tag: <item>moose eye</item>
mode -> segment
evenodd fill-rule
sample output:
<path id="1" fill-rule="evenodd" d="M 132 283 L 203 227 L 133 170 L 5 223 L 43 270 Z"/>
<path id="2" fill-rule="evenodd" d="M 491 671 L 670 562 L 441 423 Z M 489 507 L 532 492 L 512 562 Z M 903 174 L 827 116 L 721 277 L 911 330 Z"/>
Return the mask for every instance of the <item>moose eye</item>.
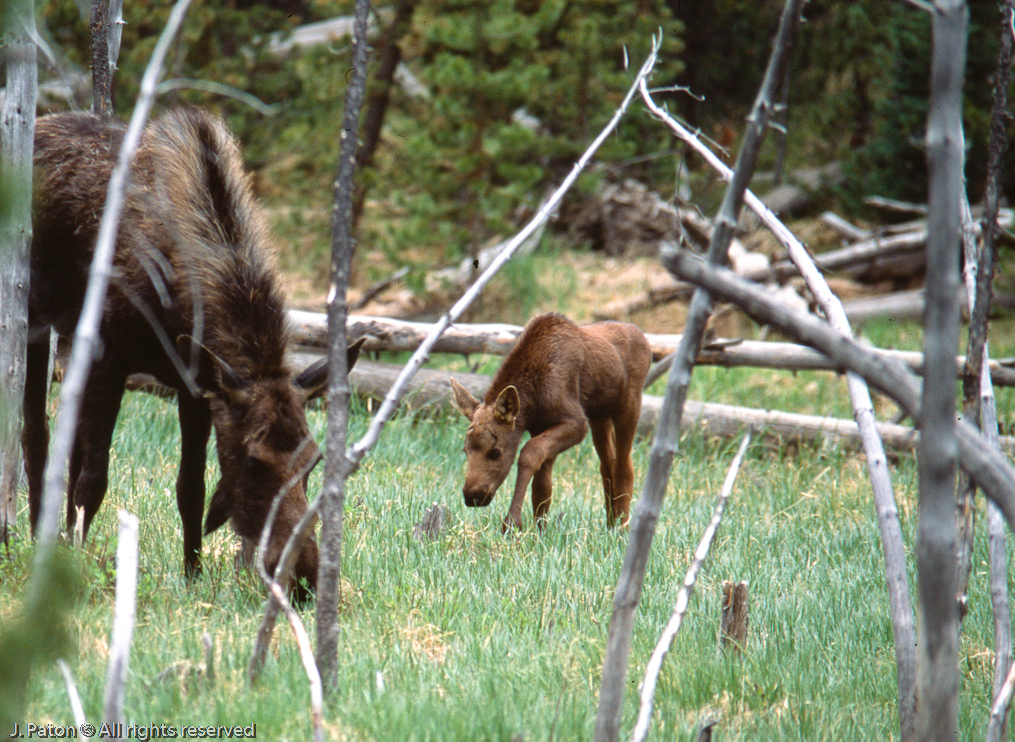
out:
<path id="1" fill-rule="evenodd" d="M 247 472 L 256 472 L 262 470 L 265 466 L 264 462 L 253 456 L 248 455 L 244 459 L 242 465 Z"/>
<path id="2" fill-rule="evenodd" d="M 498 460 L 501 456 L 501 451 L 498 449 L 491 449 L 487 454 L 487 458 L 492 461 Z"/>

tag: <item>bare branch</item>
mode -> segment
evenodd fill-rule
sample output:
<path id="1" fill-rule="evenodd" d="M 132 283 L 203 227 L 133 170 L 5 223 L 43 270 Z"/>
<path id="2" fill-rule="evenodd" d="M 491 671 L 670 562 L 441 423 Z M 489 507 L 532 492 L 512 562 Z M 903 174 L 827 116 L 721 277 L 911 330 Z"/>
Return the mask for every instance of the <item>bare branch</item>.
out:
<path id="1" fill-rule="evenodd" d="M 104 698 L 103 721 L 108 724 L 121 723 L 125 721 L 123 702 L 135 616 L 138 558 L 138 519 L 123 509 L 118 511 L 119 527 L 119 537 L 116 554 L 117 564 L 117 574 L 114 617 L 108 670 Z"/>
<path id="2" fill-rule="evenodd" d="M 63 677 L 75 725 L 79 727 L 87 722 L 85 715 L 81 699 L 69 667 L 66 661 L 62 659 L 57 659 L 57 665 Z"/>
<path id="3" fill-rule="evenodd" d="M 570 173 L 521 231 L 505 243 L 499 254 L 444 316 L 432 328 L 406 364 L 379 408 L 365 434 L 350 450 L 349 457 L 355 467 L 376 443 L 384 426 L 394 413 L 406 391 L 409 381 L 422 365 L 443 333 L 460 317 L 494 276 L 514 255 L 519 248 L 550 218 L 565 195 L 601 145 L 612 133 L 627 110 L 642 80 L 650 75 L 656 62 L 659 40 L 653 43 L 653 49 L 636 76 L 631 87 L 612 118 L 575 164 Z"/>
<path id="4" fill-rule="evenodd" d="M 921 418 L 919 379 L 898 361 L 877 355 L 860 342 L 837 333 L 816 317 L 781 305 L 762 289 L 735 276 L 731 271 L 706 264 L 701 258 L 679 251 L 663 253 L 663 264 L 676 275 L 700 285 L 724 300 L 736 304 L 757 321 L 771 325 L 787 335 L 807 344 L 824 353 L 842 368 L 864 377 L 868 383 L 896 401 L 919 425 Z M 957 427 L 960 461 L 963 468 L 1001 509 L 1010 527 L 1015 526 L 1015 467 L 996 451 L 992 451 L 981 433 L 965 421 L 960 421 Z"/>
<path id="5" fill-rule="evenodd" d="M 641 692 L 641 703 L 637 722 L 632 737 L 632 742 L 640 742 L 647 738 L 654 699 L 655 689 L 664 659 L 679 629 L 688 606 L 693 587 L 724 513 L 724 509 L 751 438 L 749 430 L 744 436 L 728 471 L 713 511 L 712 517 L 700 540 L 677 596 L 672 615 L 659 640 L 647 664 Z"/>

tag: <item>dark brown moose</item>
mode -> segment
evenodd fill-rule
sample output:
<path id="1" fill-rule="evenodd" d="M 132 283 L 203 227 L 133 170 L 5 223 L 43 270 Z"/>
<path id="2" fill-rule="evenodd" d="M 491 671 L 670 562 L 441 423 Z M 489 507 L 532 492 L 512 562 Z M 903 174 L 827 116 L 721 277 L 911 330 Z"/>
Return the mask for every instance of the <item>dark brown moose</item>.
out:
<path id="1" fill-rule="evenodd" d="M 257 542 L 272 500 L 286 483 L 296 479 L 284 497 L 271 534 L 265 565 L 273 572 L 295 524 L 307 510 L 306 487 L 308 468 L 320 453 L 308 431 L 303 405 L 326 384 L 327 368 L 322 361 L 295 377 L 286 362 L 288 332 L 284 297 L 274 265 L 264 218 L 253 197 L 237 146 L 221 121 L 197 109 L 178 109 L 148 125 L 133 163 L 114 255 L 112 277 L 100 325 L 101 346 L 86 385 L 69 471 L 67 526 L 73 530 L 80 507 L 85 535 L 107 491 L 110 443 L 128 375 L 146 372 L 177 391 L 182 450 L 175 495 L 182 522 L 185 571 L 192 576 L 200 567 L 207 441 L 214 426 L 221 474 L 208 510 L 203 533 L 211 533 L 229 520 L 239 536 Z M 49 327 L 66 337 L 72 336 L 81 306 L 108 184 L 126 130 L 122 124 L 86 113 L 64 113 L 38 119 L 35 138 L 35 190 L 23 444 L 29 484 L 30 520 L 36 528 L 49 435 L 45 412 Z M 301 545 L 294 576 L 315 587 L 319 551 L 312 536 Z"/>
<path id="2" fill-rule="evenodd" d="M 517 480 L 504 528 L 521 526 L 521 507 L 531 480 L 533 514 L 541 527 L 551 504 L 551 473 L 556 456 L 582 441 L 589 428 L 600 463 L 608 526 L 627 523 L 635 476 L 631 452 L 640 413 L 642 390 L 652 357 L 649 342 L 636 326 L 620 322 L 602 322 L 579 326 L 560 314 L 544 314 L 532 318 L 495 376 L 482 403 L 452 378 L 456 404 L 470 422 L 465 441 L 467 468 L 463 493 L 466 506 L 487 507 L 510 470 L 524 432 L 532 435 L 518 456 Z"/>

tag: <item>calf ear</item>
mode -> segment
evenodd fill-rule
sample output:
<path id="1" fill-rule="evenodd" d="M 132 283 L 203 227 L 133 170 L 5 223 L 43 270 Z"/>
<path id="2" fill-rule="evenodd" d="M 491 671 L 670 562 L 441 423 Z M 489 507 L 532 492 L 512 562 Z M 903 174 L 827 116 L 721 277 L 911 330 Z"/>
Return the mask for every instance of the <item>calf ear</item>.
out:
<path id="1" fill-rule="evenodd" d="M 455 404 L 465 417 L 471 421 L 476 409 L 480 403 L 471 393 L 451 376 L 450 382 L 454 395 L 454 400 Z"/>
<path id="2" fill-rule="evenodd" d="M 211 501 L 206 519 L 204 534 L 207 535 L 212 533 L 226 523 L 231 513 L 231 504 L 227 491 L 219 485 L 216 489 Z"/>
<path id="3" fill-rule="evenodd" d="M 518 392 L 515 386 L 511 385 L 502 390 L 498 396 L 494 404 L 494 411 L 500 421 L 506 424 L 513 426 L 520 408 L 520 401 Z"/>

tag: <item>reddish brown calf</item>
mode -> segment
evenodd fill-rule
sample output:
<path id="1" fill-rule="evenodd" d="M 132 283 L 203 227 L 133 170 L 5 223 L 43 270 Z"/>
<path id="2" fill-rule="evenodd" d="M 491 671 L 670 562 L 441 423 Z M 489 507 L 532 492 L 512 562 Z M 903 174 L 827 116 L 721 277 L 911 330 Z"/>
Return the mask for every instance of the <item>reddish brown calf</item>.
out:
<path id="1" fill-rule="evenodd" d="M 295 524 L 307 509 L 305 468 L 319 453 L 308 431 L 304 403 L 326 383 L 327 368 L 319 363 L 296 377 L 285 359 L 289 334 L 284 296 L 274 266 L 264 218 L 253 197 L 238 148 L 220 120 L 196 109 L 181 109 L 162 116 L 147 127 L 131 170 L 100 332 L 102 347 L 88 378 L 70 464 L 67 523 L 72 530 L 81 506 L 85 534 L 107 491 L 111 439 L 128 374 L 148 373 L 177 391 L 182 450 L 175 495 L 182 522 L 184 562 L 188 575 L 199 569 L 207 443 L 213 427 L 221 472 L 203 530 L 208 534 L 230 520 L 238 535 L 257 542 L 273 498 L 290 479 L 298 480 L 286 494 L 271 534 L 266 562 L 272 571 Z M 48 442 L 45 402 L 49 328 L 65 336 L 72 335 L 81 306 L 108 183 L 125 131 L 124 125 L 83 112 L 46 116 L 37 122 L 35 145 L 35 192 L 29 317 L 31 328 L 27 362 L 23 441 L 33 530 L 37 521 Z M 300 549 L 294 575 L 315 586 L 319 549 L 310 537 Z"/>
<path id="2" fill-rule="evenodd" d="M 521 510 L 528 484 L 532 481 L 532 507 L 537 523 L 543 524 L 551 502 L 551 472 L 556 456 L 580 442 L 591 427 L 594 446 L 599 457 L 608 526 L 627 523 L 634 482 L 631 452 L 640 413 L 642 390 L 652 358 L 649 342 L 636 326 L 619 322 L 604 322 L 581 326 L 558 314 L 544 314 L 531 319 L 494 378 L 482 403 L 452 379 L 457 406 L 470 421 L 465 442 L 467 469 L 463 494 L 469 507 L 486 507 L 509 473 L 524 432 L 532 435 L 519 454 L 517 480 L 504 528 L 521 526 Z"/>

